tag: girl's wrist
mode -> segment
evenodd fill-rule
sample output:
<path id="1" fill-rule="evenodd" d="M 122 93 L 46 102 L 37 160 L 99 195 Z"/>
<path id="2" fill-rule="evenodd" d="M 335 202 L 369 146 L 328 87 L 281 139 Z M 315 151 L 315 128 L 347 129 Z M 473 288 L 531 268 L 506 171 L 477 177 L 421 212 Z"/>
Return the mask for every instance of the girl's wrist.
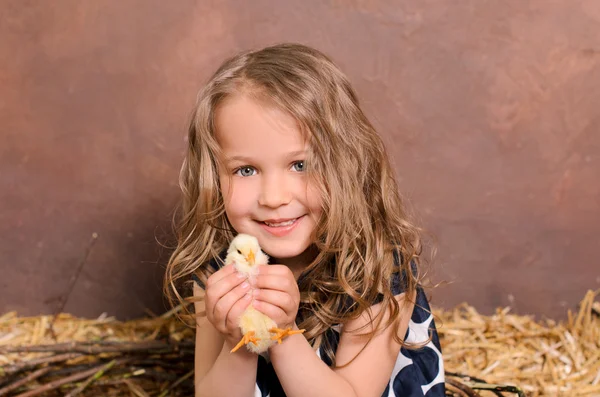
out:
<path id="1" fill-rule="evenodd" d="M 243 346 L 235 352 L 231 354 L 231 350 L 236 346 L 239 341 L 230 340 L 230 338 L 225 338 L 222 350 L 222 354 L 227 354 L 236 355 L 240 357 L 240 358 L 244 358 L 251 359 L 256 357 L 256 355 L 248 350 L 245 346 Z"/>
<path id="2" fill-rule="evenodd" d="M 296 320 L 297 316 L 298 315 L 294 316 L 292 321 L 284 326 L 279 328 L 285 329 L 290 328 L 293 330 L 297 330 L 299 329 L 296 323 Z"/>
<path id="3" fill-rule="evenodd" d="M 293 333 L 295 334 L 287 335 L 282 339 L 282 343 L 276 343 L 272 345 L 269 349 L 269 351 L 279 350 L 282 347 L 288 342 L 290 338 L 297 338 L 301 337 L 301 338 L 305 339 L 303 335 L 300 333 Z M 298 331 L 299 329 L 296 324 L 295 322 L 287 326 L 279 328 L 281 329 L 285 329 L 289 328 L 293 331 Z"/>

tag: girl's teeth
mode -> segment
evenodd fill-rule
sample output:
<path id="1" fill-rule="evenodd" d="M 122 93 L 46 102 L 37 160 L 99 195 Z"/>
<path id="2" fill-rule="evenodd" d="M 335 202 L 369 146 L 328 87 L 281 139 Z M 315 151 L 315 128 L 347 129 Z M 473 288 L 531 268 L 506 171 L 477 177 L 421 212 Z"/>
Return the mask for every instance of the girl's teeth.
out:
<path id="1" fill-rule="evenodd" d="M 278 223 L 274 223 L 264 222 L 267 226 L 274 227 L 279 227 L 288 226 L 294 223 L 295 221 L 295 219 L 289 221 Z"/>

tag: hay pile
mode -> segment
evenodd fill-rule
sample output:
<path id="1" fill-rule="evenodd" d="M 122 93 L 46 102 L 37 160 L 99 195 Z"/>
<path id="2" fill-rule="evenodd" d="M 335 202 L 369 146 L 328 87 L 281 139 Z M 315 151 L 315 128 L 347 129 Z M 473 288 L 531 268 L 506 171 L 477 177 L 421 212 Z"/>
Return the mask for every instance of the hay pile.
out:
<path id="1" fill-rule="evenodd" d="M 156 318 L 122 322 L 104 316 L 95 320 L 80 319 L 67 315 L 20 318 L 13 312 L 0 316 L 0 396 L 117 396 L 129 395 L 141 397 L 193 395 L 193 331 L 177 321 L 172 312 Z M 513 395 L 505 391 L 518 393 L 521 389 L 483 384 L 481 378 L 490 383 L 519 386 L 530 396 L 600 396 L 600 309 L 594 301 L 600 291 L 589 291 L 583 300 L 578 315 L 569 314 L 568 321 L 559 324 L 552 321 L 536 322 L 530 317 L 509 314 L 509 309 L 498 310 L 494 316 L 483 316 L 466 304 L 449 311 L 436 313 L 446 366 L 448 395 L 463 396 L 477 396 L 476 388 L 483 395 Z M 503 394 L 490 392 L 484 389 L 504 390 Z"/>
<path id="2" fill-rule="evenodd" d="M 442 320 L 438 330 L 441 338 L 446 371 L 470 374 L 482 378 L 491 383 L 506 383 L 519 385 L 530 396 L 600 396 L 600 303 L 595 301 L 600 291 L 589 291 L 581 302 L 579 312 L 575 315 L 569 311 L 567 321 L 559 323 L 551 320 L 537 322 L 530 316 L 521 316 L 509 314 L 509 308 L 498 309 L 493 316 L 482 316 L 473 308 L 464 304 L 451 311 L 436 313 Z"/>
<path id="3" fill-rule="evenodd" d="M 94 320 L 76 318 L 67 314 L 61 314 L 55 318 L 48 316 L 20 318 L 13 311 L 0 317 L 0 396 L 14 396 L 27 397 L 40 395 L 49 396 L 121 396 L 130 395 L 139 397 L 193 395 L 193 374 L 194 332 L 174 317 L 174 310 L 159 317 L 123 322 L 104 316 Z"/>

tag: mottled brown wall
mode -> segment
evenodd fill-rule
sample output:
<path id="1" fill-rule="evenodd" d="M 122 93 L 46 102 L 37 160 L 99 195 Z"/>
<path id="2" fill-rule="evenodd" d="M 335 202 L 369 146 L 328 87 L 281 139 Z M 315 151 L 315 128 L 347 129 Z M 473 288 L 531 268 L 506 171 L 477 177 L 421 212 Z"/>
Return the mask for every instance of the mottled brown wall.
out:
<path id="1" fill-rule="evenodd" d="M 169 253 L 155 241 L 167 241 L 172 213 L 178 198 L 177 177 L 183 153 L 186 121 L 198 89 L 222 58 L 243 49 L 284 41 L 297 41 L 320 48 L 336 59 L 357 87 L 366 110 L 387 141 L 401 179 L 401 187 L 423 217 L 424 223 L 439 239 L 435 278 L 455 281 L 434 291 L 434 303 L 448 307 L 465 300 L 489 313 L 495 306 L 512 304 L 517 312 L 561 316 L 567 307 L 574 307 L 587 289 L 600 287 L 600 269 L 597 252 L 600 230 L 600 3 L 595 0 L 399 1 L 173 1 L 40 1 L 4 0 L 0 5 L 0 313 L 14 309 L 25 315 L 52 313 L 82 258 L 93 232 L 99 234 L 64 310 L 79 315 L 96 316 L 105 311 L 123 318 L 141 315 L 145 306 L 159 313 L 164 309 L 160 293 L 161 269 Z"/>

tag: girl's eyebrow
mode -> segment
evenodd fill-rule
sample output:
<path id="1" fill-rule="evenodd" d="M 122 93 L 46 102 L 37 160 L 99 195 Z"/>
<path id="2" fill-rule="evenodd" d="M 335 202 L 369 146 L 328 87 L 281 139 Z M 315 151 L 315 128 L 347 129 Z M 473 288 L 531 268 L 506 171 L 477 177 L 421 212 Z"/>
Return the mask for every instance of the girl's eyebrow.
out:
<path id="1" fill-rule="evenodd" d="M 226 163 L 229 163 L 237 161 L 248 163 L 252 163 L 254 160 L 252 158 L 240 155 L 236 155 L 236 156 L 227 157 L 226 159 Z M 292 158 L 296 157 L 303 156 L 306 154 L 306 150 L 296 150 L 298 151 L 293 151 L 286 154 L 286 158 Z"/>
<path id="2" fill-rule="evenodd" d="M 304 150 L 297 150 L 299 151 L 294 151 L 287 154 L 287 157 L 290 158 L 294 157 L 305 156 L 306 155 L 306 151 Z"/>
<path id="3" fill-rule="evenodd" d="M 226 158 L 226 162 L 228 163 L 236 161 L 246 162 L 249 163 L 253 161 L 251 158 L 243 156 L 234 156 Z"/>

